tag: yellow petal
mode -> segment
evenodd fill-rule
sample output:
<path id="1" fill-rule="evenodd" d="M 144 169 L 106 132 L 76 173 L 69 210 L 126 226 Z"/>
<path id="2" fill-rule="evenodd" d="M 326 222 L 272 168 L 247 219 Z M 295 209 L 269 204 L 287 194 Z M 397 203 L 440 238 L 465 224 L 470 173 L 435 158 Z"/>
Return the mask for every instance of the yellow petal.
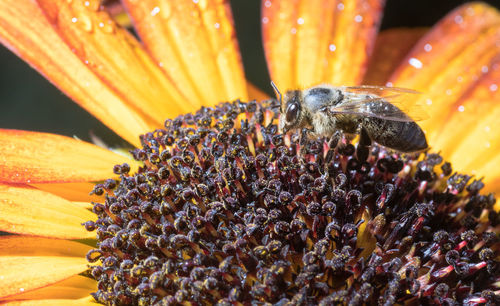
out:
<path id="1" fill-rule="evenodd" d="M 89 195 L 95 185 L 91 183 L 47 183 L 45 184 L 30 184 L 33 186 L 41 190 L 43 190 L 59 196 L 67 200 L 74 201 L 82 201 L 90 203 L 92 201 L 99 201 L 103 199 L 99 196 L 93 195 Z"/>
<path id="2" fill-rule="evenodd" d="M 60 300 L 61 299 L 74 300 L 88 297 L 93 292 L 97 292 L 97 282 L 91 278 L 76 275 L 67 279 L 49 286 L 13 296 L 7 298 L 0 301 L 1 302 L 16 300 L 20 301 L 27 300 L 33 300 L 34 303 L 37 300 L 56 299 Z"/>
<path id="3" fill-rule="evenodd" d="M 79 306 L 86 305 L 97 305 L 97 303 L 93 301 L 78 299 L 79 300 L 69 299 L 46 299 L 48 300 L 44 300 L 22 301 L 15 301 L 6 303 L 5 305 L 14 306 L 12 305 L 33 306 L 44 306 L 42 305 L 51 306 L 58 306 L 75 305 Z"/>
<path id="4" fill-rule="evenodd" d="M 363 84 L 376 85 L 386 85 L 386 83 L 393 72 L 418 41 L 429 29 L 424 28 L 397 28 L 381 31 L 377 37 L 375 45 L 363 83 Z"/>
<path id="5" fill-rule="evenodd" d="M 140 145 L 138 135 L 148 132 L 152 127 L 144 117 L 130 108 L 123 99 L 116 94 L 113 90 L 93 73 L 72 51 L 55 32 L 35 2 L 28 0 L 5 0 L 0 2 L 0 42 L 6 46 L 42 74 L 81 106 L 96 117 L 122 137 L 136 146 Z"/>
<path id="6" fill-rule="evenodd" d="M 90 210 L 94 207 L 93 206 L 92 204 L 88 202 L 73 201 L 70 203 L 72 203 L 77 206 L 85 209 Z"/>
<path id="7" fill-rule="evenodd" d="M 325 82 L 335 85 L 355 85 L 361 82 L 367 66 L 368 57 L 372 50 L 381 16 L 383 1 L 378 0 L 330 1 L 317 0 L 311 1 L 302 0 L 296 1 L 276 1 L 264 0 L 262 7 L 262 19 L 264 47 L 269 68 L 272 78 L 281 90 L 304 87 Z"/>
<path id="8" fill-rule="evenodd" d="M 117 164 L 128 163 L 134 166 L 134 161 L 130 159 L 88 143 L 68 137 L 52 134 L 13 130 L 6 130 L 0 129 L 0 182 L 15 183 L 75 182 L 96 181 L 103 180 L 115 176 L 112 171 L 113 165 Z"/>
<path id="9" fill-rule="evenodd" d="M 462 6 L 449 14 L 424 36 L 391 77 L 390 82 L 395 86 L 414 89 L 423 93 L 418 99 L 426 106 L 430 119 L 421 123 L 422 127 L 427 131 L 427 135 L 431 139 L 436 136 L 434 134 L 443 132 L 441 128 L 455 110 L 454 104 L 473 87 L 478 77 L 482 74 L 482 70 L 489 65 L 493 58 L 499 54 L 500 47 L 497 43 L 500 39 L 500 16 L 496 10 L 484 4 L 476 3 L 470 3 Z"/>
<path id="10" fill-rule="evenodd" d="M 144 43 L 155 59 L 168 75 L 178 86 L 190 101 L 197 106 L 201 106 L 200 102 L 211 105 L 221 101 L 233 100 L 238 98 L 246 100 L 247 96 L 244 77 L 230 9 L 229 1 L 204 0 L 196 1 L 178 1 L 174 3 L 166 0 L 144 1 L 136 1 L 126 0 L 125 3 L 134 21 L 136 28 Z"/>
<path id="11" fill-rule="evenodd" d="M 11 233 L 67 239 L 75 239 L 94 238 L 96 234 L 86 231 L 81 224 L 87 221 L 95 219 L 95 215 L 87 209 L 49 193 L 32 188 L 19 186 L 6 185 L 0 184 L 0 230 Z"/>
<path id="12" fill-rule="evenodd" d="M 51 285 L 80 273 L 87 269 L 87 263 L 85 255 L 91 247 L 78 243 L 64 240 L 14 236 L 5 236 L 0 238 L 0 279 L 2 279 L 2 286 L 0 286 L 0 298 L 23 293 L 35 289 Z"/>
<path id="13" fill-rule="evenodd" d="M 189 104 L 153 61 L 135 38 L 124 29 L 117 25 L 105 10 L 101 9 L 99 0 L 86 1 L 82 0 L 37 0 L 39 4 L 58 33 L 71 48 L 78 57 L 107 84 L 111 87 L 139 113 L 150 120 L 155 122 L 157 127 L 162 126 L 165 119 L 193 109 Z"/>

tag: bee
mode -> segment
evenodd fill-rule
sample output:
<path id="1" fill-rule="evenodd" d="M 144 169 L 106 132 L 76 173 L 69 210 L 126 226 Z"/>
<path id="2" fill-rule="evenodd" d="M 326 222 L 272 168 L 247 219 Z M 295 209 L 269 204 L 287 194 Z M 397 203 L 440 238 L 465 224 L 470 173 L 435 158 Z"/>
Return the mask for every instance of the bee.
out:
<path id="1" fill-rule="evenodd" d="M 372 86 L 336 87 L 328 85 L 321 85 L 302 90 L 292 90 L 285 92 L 284 99 L 275 84 L 270 82 L 276 92 L 280 101 L 280 120 L 279 127 L 283 134 L 291 130 L 305 129 L 315 136 L 331 137 L 339 131 L 346 134 L 360 134 L 360 143 L 368 145 L 374 142 L 391 149 L 401 152 L 415 152 L 424 150 L 428 148 L 427 140 L 423 131 L 415 121 L 425 119 L 425 112 L 415 104 L 409 106 L 402 102 L 414 97 L 418 92 L 408 89 L 378 86 Z"/>

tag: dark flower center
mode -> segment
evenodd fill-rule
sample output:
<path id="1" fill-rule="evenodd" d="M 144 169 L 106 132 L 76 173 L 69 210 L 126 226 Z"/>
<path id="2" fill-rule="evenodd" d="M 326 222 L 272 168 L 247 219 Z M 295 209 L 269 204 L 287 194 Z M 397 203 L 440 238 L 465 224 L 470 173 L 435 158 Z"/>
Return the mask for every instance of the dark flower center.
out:
<path id="1" fill-rule="evenodd" d="M 130 173 L 129 165 L 116 165 L 114 171 L 121 176 L 119 181 L 110 180 L 95 186 L 94 193 L 105 195 L 105 202 L 93 204 L 98 220 L 84 224 L 90 230 L 96 230 L 98 245 L 87 256 L 90 262 L 100 261 L 100 265 L 91 267 L 91 274 L 98 282 L 98 291 L 93 294 L 97 301 L 107 304 L 172 304 L 190 302 L 196 305 L 265 302 L 283 304 L 389 304 L 409 302 L 422 303 L 497 303 L 500 276 L 497 260 L 500 246 L 498 238 L 500 216 L 493 210 L 494 196 L 479 194 L 484 183 L 452 172 L 451 165 L 435 154 L 427 154 L 420 160 L 389 153 L 377 146 L 355 146 L 338 137 L 329 140 L 304 138 L 298 133 L 287 136 L 277 133 L 278 105 L 275 100 L 260 103 L 234 101 L 165 121 L 165 128 L 141 136 L 143 148 L 132 151 L 134 158 L 145 163 L 136 173 Z"/>

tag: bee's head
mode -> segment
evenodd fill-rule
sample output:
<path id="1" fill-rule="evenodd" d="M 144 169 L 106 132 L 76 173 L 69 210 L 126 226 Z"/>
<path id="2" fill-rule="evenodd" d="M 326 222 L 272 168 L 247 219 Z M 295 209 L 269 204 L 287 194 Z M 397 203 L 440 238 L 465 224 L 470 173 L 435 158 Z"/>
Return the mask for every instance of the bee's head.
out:
<path id="1" fill-rule="evenodd" d="M 301 120 L 302 116 L 301 117 L 302 108 L 300 98 L 301 100 L 301 91 L 297 90 L 291 90 L 286 93 L 284 99 L 281 104 L 280 130 L 285 133 L 292 129 L 300 127 Z"/>
<path id="2" fill-rule="evenodd" d="M 297 90 L 292 90 L 285 93 L 285 97 L 284 100 L 281 93 L 274 82 L 271 80 L 271 85 L 279 99 L 280 105 L 280 113 L 281 113 L 279 125 L 279 129 L 284 133 L 288 132 L 289 130 L 297 128 L 300 126 L 301 118 L 301 103 L 300 99 L 302 99 L 301 91 Z"/>

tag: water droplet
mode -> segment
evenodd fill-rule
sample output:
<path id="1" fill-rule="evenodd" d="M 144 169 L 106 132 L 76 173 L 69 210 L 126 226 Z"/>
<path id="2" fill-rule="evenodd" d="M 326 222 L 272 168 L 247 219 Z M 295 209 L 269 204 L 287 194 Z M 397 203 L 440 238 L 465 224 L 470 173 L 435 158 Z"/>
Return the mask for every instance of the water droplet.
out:
<path id="1" fill-rule="evenodd" d="M 460 15 L 456 15 L 454 18 L 455 23 L 460 24 L 463 22 L 463 17 Z"/>
<path id="2" fill-rule="evenodd" d="M 339 10 L 343 10 L 344 8 L 344 4 L 343 3 L 339 3 L 337 6 L 338 11 Z"/>
<path id="3" fill-rule="evenodd" d="M 302 18 L 298 18 L 297 21 L 298 24 L 300 25 L 304 24 L 304 19 Z"/>
<path id="4" fill-rule="evenodd" d="M 488 132 L 492 131 L 491 130 L 490 126 L 485 126 L 484 131 L 488 133 Z"/>
<path id="5" fill-rule="evenodd" d="M 431 99 L 427 98 L 429 99 L 426 99 L 426 104 L 428 105 L 432 105 L 432 103 L 433 103 Z"/>
<path id="6" fill-rule="evenodd" d="M 410 58 L 408 62 L 409 62 L 410 65 L 418 69 L 420 69 L 424 66 L 423 65 L 421 61 L 417 59 L 412 57 L 413 58 Z"/>
<path id="7" fill-rule="evenodd" d="M 24 292 L 26 290 L 24 288 L 20 288 L 19 290 L 20 292 Z"/>
<path id="8" fill-rule="evenodd" d="M 460 112 L 464 112 L 465 111 L 465 107 L 462 105 L 461 104 L 458 108 L 459 113 Z"/>
<path id="9" fill-rule="evenodd" d="M 296 28 L 292 28 L 290 31 L 292 35 L 293 33 L 293 35 L 297 33 L 297 29 Z"/>
<path id="10" fill-rule="evenodd" d="M 161 3 L 161 7 L 160 14 L 162 18 L 166 19 L 170 18 L 172 11 L 171 5 L 169 1 L 162 1 Z M 197 10 L 193 10 L 197 12 L 199 11 Z"/>
<path id="11" fill-rule="evenodd" d="M 491 84 L 489 87 L 490 91 L 491 91 L 493 92 L 498 90 L 498 88 L 497 84 Z"/>
<path id="12" fill-rule="evenodd" d="M 220 24 L 218 21 L 214 26 L 217 30 L 218 29 L 222 39 L 224 40 L 231 39 L 231 40 L 236 39 L 234 33 L 234 29 L 230 23 L 224 20 L 221 20 Z"/>
<path id="13" fill-rule="evenodd" d="M 264 4 L 264 6 L 268 8 L 271 7 L 272 4 L 271 1 L 265 1 Z"/>
<path id="14" fill-rule="evenodd" d="M 269 22 L 269 18 L 267 17 L 263 17 L 262 19 L 262 23 L 265 24 L 267 24 Z"/>
<path id="15" fill-rule="evenodd" d="M 459 82 L 459 83 L 463 81 L 463 77 L 462 76 L 458 76 L 457 78 L 457 82 Z"/>
<path id="16" fill-rule="evenodd" d="M 105 23 L 99 23 L 99 27 L 103 30 L 102 31 L 108 34 L 110 34 L 114 33 L 115 29 L 115 28 L 114 24 L 110 21 L 109 21 Z"/>
<path id="17" fill-rule="evenodd" d="M 388 87 L 392 87 L 393 86 L 392 82 L 386 82 L 386 85 L 384 86 Z"/>
<path id="18" fill-rule="evenodd" d="M 488 66 L 485 65 L 481 67 L 481 72 L 486 73 L 487 73 L 489 69 Z"/>
<path id="19" fill-rule="evenodd" d="M 100 7 L 100 0 L 86 0 L 88 1 L 84 1 L 84 6 L 88 9 L 94 11 L 98 11 L 98 10 Z"/>
<path id="20" fill-rule="evenodd" d="M 426 52 L 430 52 L 432 50 L 432 46 L 431 45 L 427 43 L 427 44 L 424 45 L 424 49 Z"/>
<path id="21" fill-rule="evenodd" d="M 206 10 L 206 9 L 208 6 L 208 0 L 199 0 L 198 4 L 202 10 Z"/>
<path id="22" fill-rule="evenodd" d="M 360 15 L 356 15 L 354 19 L 355 22 L 359 23 L 363 21 L 363 17 Z"/>
<path id="23" fill-rule="evenodd" d="M 491 145 L 490 142 L 486 142 L 485 145 L 486 148 L 490 148 Z"/>
<path id="24" fill-rule="evenodd" d="M 78 23 L 83 30 L 90 33 L 93 29 L 93 25 L 92 20 L 89 15 L 80 15 L 78 19 L 79 19 L 79 21 Z"/>
<path id="25" fill-rule="evenodd" d="M 70 20 L 74 23 L 75 23 L 79 20 L 75 17 L 74 17 Z"/>
<path id="26" fill-rule="evenodd" d="M 452 90 L 451 89 L 447 89 L 445 92 L 446 95 L 451 95 L 452 94 Z"/>
<path id="27" fill-rule="evenodd" d="M 198 4 L 199 0 L 193 0 L 193 3 Z"/>
<path id="28" fill-rule="evenodd" d="M 470 7 L 466 9 L 466 13 L 470 16 L 473 16 L 475 13 L 474 8 Z"/>
<path id="29" fill-rule="evenodd" d="M 200 14 L 201 13 L 197 10 L 192 10 L 191 13 L 191 17 L 197 20 L 199 18 Z"/>
<path id="30" fill-rule="evenodd" d="M 332 52 L 333 52 L 337 49 L 336 48 L 335 44 L 330 44 L 329 46 L 329 50 Z"/>
<path id="31" fill-rule="evenodd" d="M 151 16 L 155 16 L 156 15 L 160 12 L 160 8 L 157 6 L 153 8 L 151 12 L 150 11 Z"/>

